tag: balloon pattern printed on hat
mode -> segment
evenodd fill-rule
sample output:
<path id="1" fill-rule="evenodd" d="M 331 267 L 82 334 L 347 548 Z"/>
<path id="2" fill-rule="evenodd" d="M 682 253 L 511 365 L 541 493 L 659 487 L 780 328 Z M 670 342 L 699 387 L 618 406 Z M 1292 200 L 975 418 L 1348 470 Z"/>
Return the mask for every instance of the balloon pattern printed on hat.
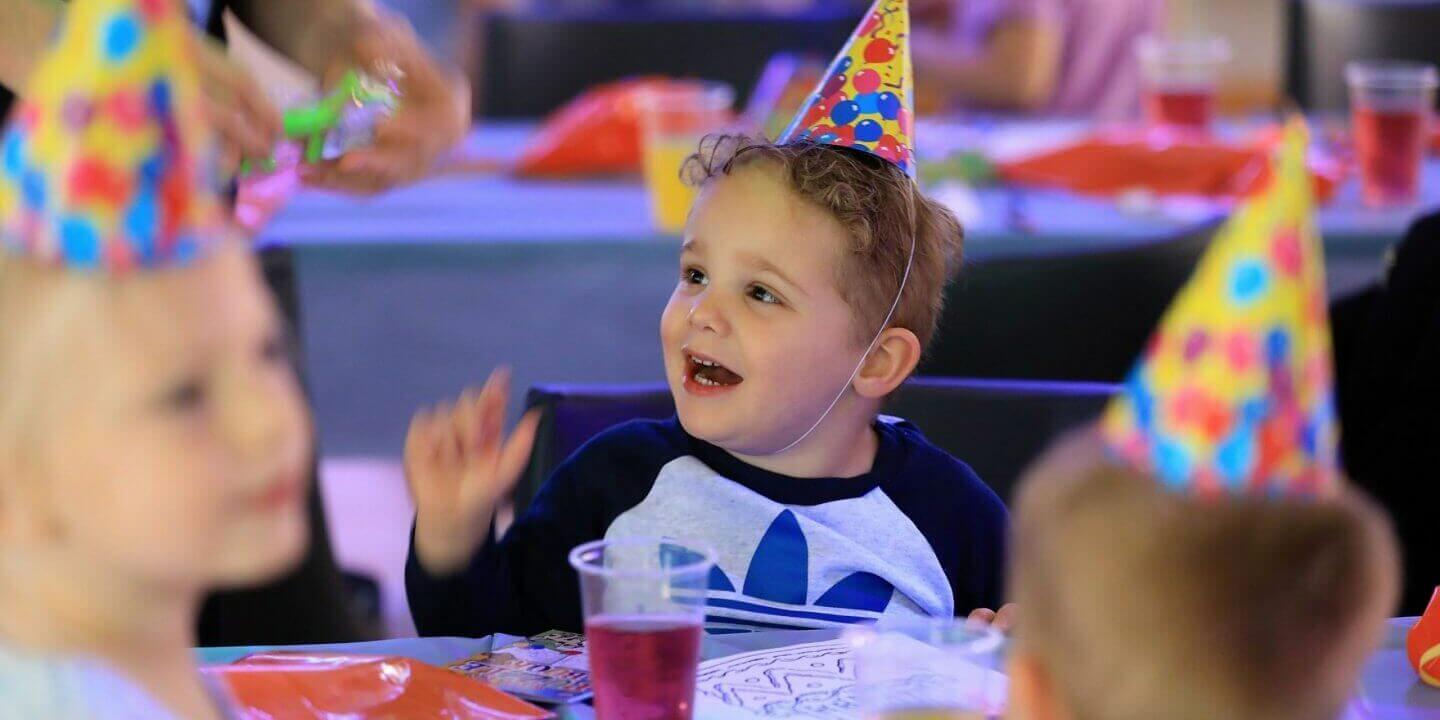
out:
<path id="1" fill-rule="evenodd" d="M 852 148 L 876 155 L 898 166 L 911 176 L 915 176 L 913 100 L 913 75 L 908 44 L 909 30 L 909 12 L 906 0 L 877 0 L 828 70 L 824 79 L 777 142 L 810 141 Z"/>

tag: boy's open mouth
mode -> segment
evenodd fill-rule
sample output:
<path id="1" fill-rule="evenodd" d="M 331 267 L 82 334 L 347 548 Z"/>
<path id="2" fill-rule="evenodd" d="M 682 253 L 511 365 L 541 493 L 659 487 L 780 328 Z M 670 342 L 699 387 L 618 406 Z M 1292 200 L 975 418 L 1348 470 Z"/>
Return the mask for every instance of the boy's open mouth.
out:
<path id="1" fill-rule="evenodd" d="M 743 382 L 743 377 L 732 371 L 716 361 L 690 351 L 685 351 L 687 384 L 692 384 L 707 389 L 717 389 L 734 386 Z"/>

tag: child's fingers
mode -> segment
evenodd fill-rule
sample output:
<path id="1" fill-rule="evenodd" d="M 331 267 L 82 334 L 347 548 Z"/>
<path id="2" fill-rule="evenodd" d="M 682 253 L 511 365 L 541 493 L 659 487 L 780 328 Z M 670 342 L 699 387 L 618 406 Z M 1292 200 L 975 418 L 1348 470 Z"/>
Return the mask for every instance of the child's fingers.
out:
<path id="1" fill-rule="evenodd" d="M 468 456 L 476 446 L 478 436 L 481 431 L 479 418 L 475 410 L 481 392 L 472 387 L 466 389 L 462 394 L 456 404 L 456 417 L 457 431 L 462 444 L 462 451 Z"/>
<path id="2" fill-rule="evenodd" d="M 995 611 L 984 608 L 975 608 L 969 615 L 967 621 L 983 623 L 988 625 L 993 623 L 996 617 Z"/>
<path id="3" fill-rule="evenodd" d="M 471 403 L 466 395 L 462 395 L 451 408 L 446 419 L 446 441 L 451 447 L 454 453 L 455 462 L 463 464 L 472 456 L 473 439 L 472 433 L 476 423 Z"/>
<path id="4" fill-rule="evenodd" d="M 422 451 L 427 448 L 426 443 L 429 422 L 428 411 L 422 409 L 413 415 L 409 424 L 404 444 L 404 455 L 407 461 L 413 458 L 419 460 L 422 456 Z"/>
<path id="5" fill-rule="evenodd" d="M 1017 606 L 1013 603 L 1009 603 L 1000 608 L 996 614 L 993 623 L 994 627 L 1003 632 L 1008 632 L 1016 626 L 1018 613 Z"/>
<path id="6" fill-rule="evenodd" d="M 443 403 L 434 410 L 434 420 L 432 424 L 431 441 L 435 448 L 435 459 L 446 471 L 452 470 L 458 464 L 459 458 L 457 443 L 455 439 L 454 424 L 454 406 L 449 403 Z"/>
<path id="7" fill-rule="evenodd" d="M 501 452 L 497 468 L 497 491 L 503 492 L 514 486 L 529 459 L 537 432 L 540 418 L 539 411 L 532 410 L 525 415 L 517 425 Z"/>
<path id="8" fill-rule="evenodd" d="M 500 409 L 504 409 L 508 403 L 509 394 L 512 372 L 509 367 L 501 365 L 492 374 L 492 379 L 495 384 L 496 403 Z"/>
<path id="9" fill-rule="evenodd" d="M 493 392 L 494 378 L 492 374 L 484 384 L 472 407 L 472 411 L 477 423 L 476 433 L 472 439 L 474 456 L 478 459 L 490 457 L 494 451 L 493 447 L 495 442 L 494 437 L 498 431 L 489 415 L 488 409 Z"/>
<path id="10" fill-rule="evenodd" d="M 433 454 L 433 447 L 430 441 L 429 414 L 427 410 L 420 410 L 413 415 L 408 428 L 403 451 L 403 460 L 406 471 L 407 479 L 413 487 L 417 480 L 421 480 L 421 474 L 428 466 Z"/>
<path id="11" fill-rule="evenodd" d="M 500 450 L 503 434 L 504 418 L 508 396 L 509 370 L 502 367 L 492 372 L 486 383 L 481 399 L 481 412 L 484 431 L 480 451 L 491 458 Z"/>

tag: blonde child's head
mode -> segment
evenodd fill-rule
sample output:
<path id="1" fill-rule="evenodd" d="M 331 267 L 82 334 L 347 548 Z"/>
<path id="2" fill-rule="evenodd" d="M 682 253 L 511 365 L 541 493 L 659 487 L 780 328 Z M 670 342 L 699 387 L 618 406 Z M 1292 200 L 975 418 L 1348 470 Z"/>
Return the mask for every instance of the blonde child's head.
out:
<path id="1" fill-rule="evenodd" d="M 960 265 L 963 232 L 952 212 L 925 196 L 903 169 L 865 152 L 805 141 L 778 145 L 736 136 L 709 137 L 684 168 L 686 180 L 702 189 L 687 224 L 678 285 L 662 317 L 661 334 L 667 373 L 681 421 L 689 432 L 733 451 L 765 453 L 800 437 L 824 412 L 864 357 L 865 364 L 836 412 L 873 413 L 880 400 L 911 373 L 934 334 L 946 284 Z M 914 258 L 901 293 L 913 242 Z M 869 357 L 865 352 L 878 332 L 880 337 Z"/>
<path id="2" fill-rule="evenodd" d="M 1252 498 L 1193 499 L 1166 492 L 1152 479 L 1111 463 L 1097 437 L 1088 433 L 1069 438 L 1040 461 L 1022 483 L 1013 526 L 1012 595 L 1022 612 L 1012 661 L 1012 714 L 1018 718 L 1086 720 L 1203 719 L 1327 720 L 1337 717 L 1354 687 L 1365 658 L 1377 645 L 1398 591 L 1397 551 L 1388 520 L 1370 501 L 1351 489 L 1334 500 L 1280 501 Z"/>
<path id="3" fill-rule="evenodd" d="M 71 575 L 80 588 L 194 591 L 266 580 L 298 560 L 306 538 L 303 507 L 310 449 L 307 414 L 287 357 L 285 333 L 248 249 L 236 242 L 221 245 L 189 267 L 115 275 L 58 268 L 0 253 L 0 537 L 0 583 L 41 573 Z"/>

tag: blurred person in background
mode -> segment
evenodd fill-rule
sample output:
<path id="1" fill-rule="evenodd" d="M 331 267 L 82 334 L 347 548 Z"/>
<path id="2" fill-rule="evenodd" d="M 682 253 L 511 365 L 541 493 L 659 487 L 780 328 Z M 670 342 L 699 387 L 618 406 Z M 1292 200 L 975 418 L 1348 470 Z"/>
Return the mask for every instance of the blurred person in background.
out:
<path id="1" fill-rule="evenodd" d="M 1140 78 L 1133 47 L 1140 36 L 1160 30 L 1165 0 L 913 0 L 914 30 L 912 44 L 918 84 L 929 89 L 928 110 L 966 109 L 1090 118 L 1107 121 L 1131 119 L 1138 113 Z"/>
<path id="2" fill-rule="evenodd" d="M 232 163 L 242 157 L 268 157 L 280 137 L 280 115 L 255 77 L 225 53 L 223 16 L 226 10 L 269 45 L 323 81 L 333 80 L 349 68 L 393 67 L 404 73 L 398 84 L 405 99 L 401 110 L 378 129 L 375 145 L 311 168 L 302 177 L 311 186 L 362 194 L 377 193 L 422 178 L 441 154 L 464 138 L 470 123 L 469 87 L 461 75 L 441 66 L 402 18 L 372 6 L 367 0 L 172 0 L 185 6 L 197 30 L 199 69 L 206 110 Z M 328 540 L 324 514 L 312 466 L 309 504 L 311 548 L 299 569 L 272 585 L 213 595 L 201 616 L 200 645 L 233 645 L 332 642 L 364 639 L 377 631 L 361 623 L 352 610 Z M 60 0 L 6 0 L 0 3 L 0 117 L 9 117 L 7 88 L 19 94 L 58 26 L 67 5 Z M 298 338 L 299 317 L 293 261 L 288 248 L 271 248 L 262 255 L 265 279 Z"/>
<path id="3" fill-rule="evenodd" d="M 1341 437 L 1342 462 L 1350 478 L 1391 512 L 1406 563 L 1399 615 L 1421 615 L 1440 581 L 1440 522 L 1436 522 L 1431 477 L 1440 460 L 1440 373 L 1440 292 L 1440 212 L 1417 219 L 1393 251 L 1391 262 L 1380 280 L 1352 294 L 1336 299 L 1330 307 L 1336 368 L 1337 406 L 1343 430 Z"/>

